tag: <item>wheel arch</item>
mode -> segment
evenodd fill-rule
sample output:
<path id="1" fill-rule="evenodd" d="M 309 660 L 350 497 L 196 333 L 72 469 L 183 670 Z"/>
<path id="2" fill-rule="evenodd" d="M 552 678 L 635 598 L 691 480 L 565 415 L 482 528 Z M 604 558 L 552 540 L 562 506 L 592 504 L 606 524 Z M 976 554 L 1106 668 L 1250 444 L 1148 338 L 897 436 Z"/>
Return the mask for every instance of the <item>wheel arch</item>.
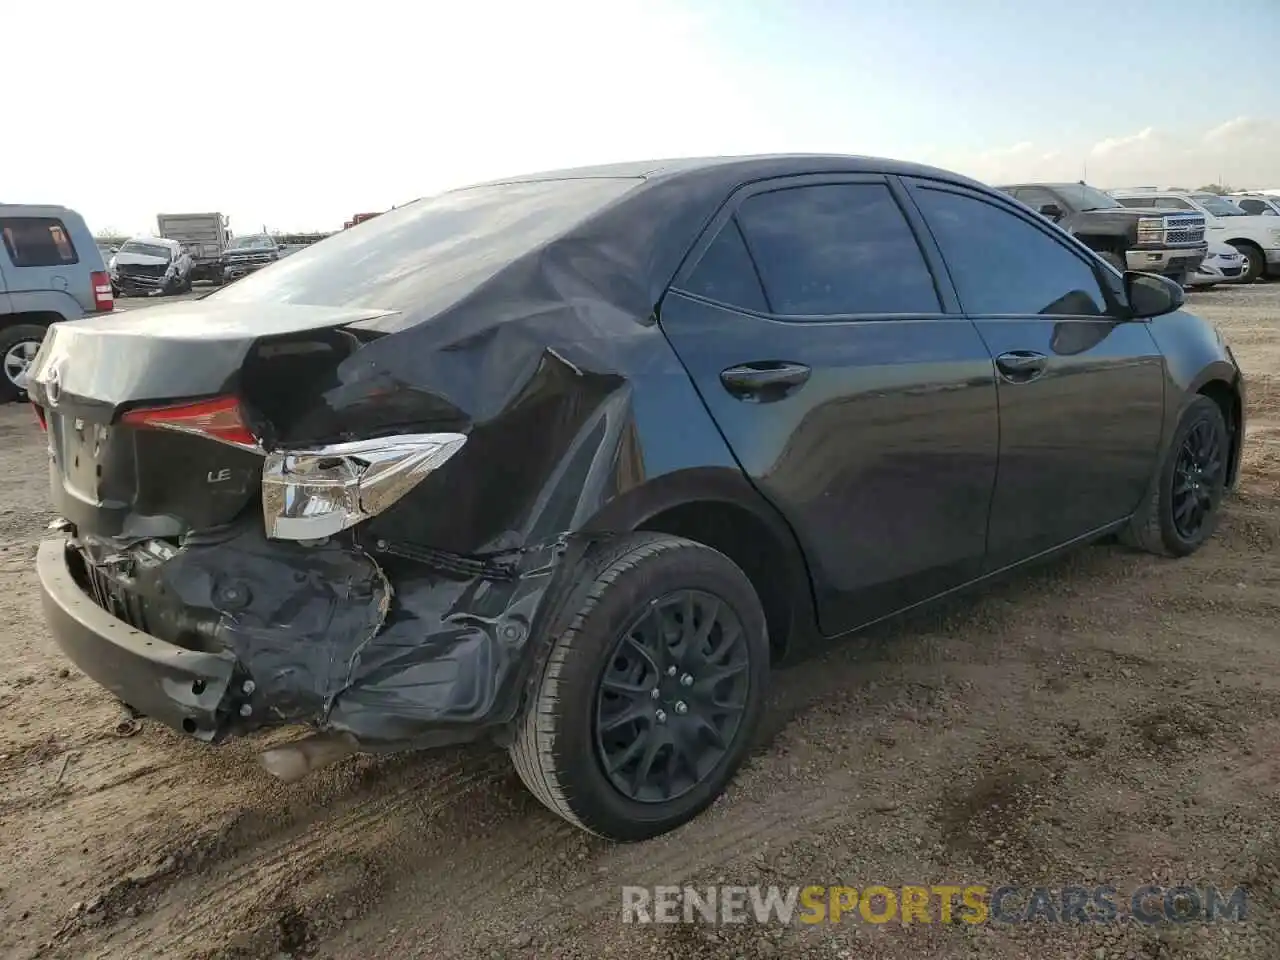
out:
<path id="1" fill-rule="evenodd" d="M 1225 483 L 1228 489 L 1234 488 L 1238 477 L 1243 441 L 1243 400 L 1237 386 L 1227 379 L 1215 376 L 1206 380 L 1197 387 L 1195 394 L 1210 398 L 1219 407 L 1227 424 L 1231 444 L 1228 462 L 1228 472 Z"/>
<path id="2" fill-rule="evenodd" d="M 741 568 L 753 585 L 764 609 L 774 663 L 792 660 L 818 638 L 812 582 L 805 556 L 793 531 L 776 509 L 763 498 L 738 470 L 719 467 L 691 469 L 655 478 L 613 500 L 584 526 L 583 533 L 655 532 L 683 537 L 720 551 Z"/>

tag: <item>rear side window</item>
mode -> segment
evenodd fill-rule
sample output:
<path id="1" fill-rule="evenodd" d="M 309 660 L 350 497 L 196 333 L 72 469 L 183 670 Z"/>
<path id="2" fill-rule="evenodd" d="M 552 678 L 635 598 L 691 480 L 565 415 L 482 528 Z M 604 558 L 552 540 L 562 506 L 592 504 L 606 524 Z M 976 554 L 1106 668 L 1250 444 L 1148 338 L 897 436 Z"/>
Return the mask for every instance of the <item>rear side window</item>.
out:
<path id="1" fill-rule="evenodd" d="M 740 207 L 737 215 L 775 313 L 800 316 L 941 312 L 931 274 L 910 228 L 887 185 L 869 184 L 831 184 L 788 188 L 749 197 Z"/>
<path id="2" fill-rule="evenodd" d="M 78 263 L 78 257 L 64 224 L 58 218 L 1 218 L 0 231 L 6 251 L 15 267 L 47 267 Z"/>
<path id="3" fill-rule="evenodd" d="M 978 315 L 1051 316 L 1100 316 L 1106 313 L 1106 299 L 1092 266 L 1063 244 L 1015 214 L 983 199 L 946 191 L 925 188 L 916 191 L 917 202 L 945 260 L 965 312 Z"/>
<path id="4" fill-rule="evenodd" d="M 755 268 L 736 221 L 731 218 L 702 256 L 685 288 L 690 293 L 728 305 L 760 312 L 768 312 L 768 306 Z"/>

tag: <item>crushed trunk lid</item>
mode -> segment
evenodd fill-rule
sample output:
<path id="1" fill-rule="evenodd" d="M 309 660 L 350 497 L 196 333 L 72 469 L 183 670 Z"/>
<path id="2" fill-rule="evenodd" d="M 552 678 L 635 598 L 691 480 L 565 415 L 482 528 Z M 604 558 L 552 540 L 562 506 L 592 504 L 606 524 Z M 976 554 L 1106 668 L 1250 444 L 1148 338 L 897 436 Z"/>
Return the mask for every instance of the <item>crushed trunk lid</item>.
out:
<path id="1" fill-rule="evenodd" d="M 272 443 L 271 413 L 296 405 L 300 394 L 311 404 L 339 364 L 372 335 L 346 331 L 346 325 L 383 316 L 389 311 L 276 304 L 247 305 L 186 302 L 141 311 L 52 325 L 35 363 L 29 392 L 48 430 L 51 492 L 55 509 L 82 532 L 111 537 L 178 537 L 188 531 L 232 522 L 259 492 L 263 459 L 258 444 L 227 442 L 214 435 L 134 425 L 150 409 L 215 398 L 237 399 L 256 437 Z"/>

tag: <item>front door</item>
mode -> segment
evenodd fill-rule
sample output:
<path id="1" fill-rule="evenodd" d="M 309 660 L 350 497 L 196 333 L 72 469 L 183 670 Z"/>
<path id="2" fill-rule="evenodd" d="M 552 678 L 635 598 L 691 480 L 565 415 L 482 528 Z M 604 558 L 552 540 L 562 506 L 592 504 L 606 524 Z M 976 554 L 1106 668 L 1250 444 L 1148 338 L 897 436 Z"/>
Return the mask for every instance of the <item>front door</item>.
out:
<path id="1" fill-rule="evenodd" d="M 1164 361 L 1145 322 L 1117 320 L 1119 277 L 1096 259 L 1012 204 L 961 188 L 916 181 L 910 191 L 941 250 L 961 304 L 985 340 L 996 365 L 1000 412 L 1000 461 L 988 543 L 988 568 L 995 569 L 1046 551 L 1126 518 L 1140 505 L 1160 456 L 1164 403 Z"/>
<path id="2" fill-rule="evenodd" d="M 997 399 L 991 359 L 975 327 L 959 313 L 949 289 L 940 290 L 902 207 L 906 193 L 880 176 L 797 179 L 756 186 L 734 198 L 702 240 L 661 306 L 661 325 L 746 474 L 792 526 L 808 559 L 822 631 L 831 635 L 873 620 L 972 579 L 982 566 L 998 444 Z"/>

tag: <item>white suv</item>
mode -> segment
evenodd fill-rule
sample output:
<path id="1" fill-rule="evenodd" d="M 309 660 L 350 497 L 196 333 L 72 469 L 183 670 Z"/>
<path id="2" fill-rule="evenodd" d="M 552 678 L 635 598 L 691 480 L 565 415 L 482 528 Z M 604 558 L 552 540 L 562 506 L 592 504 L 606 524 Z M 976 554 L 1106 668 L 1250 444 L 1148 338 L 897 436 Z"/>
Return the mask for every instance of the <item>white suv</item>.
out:
<path id="1" fill-rule="evenodd" d="M 1250 215 L 1229 198 L 1210 193 L 1166 190 L 1119 189 L 1108 192 L 1125 207 L 1139 208 L 1150 207 L 1183 209 L 1197 211 L 1205 216 L 1207 229 L 1206 237 L 1211 242 L 1225 242 L 1236 248 L 1245 260 L 1242 282 L 1248 283 L 1268 274 L 1280 274 L 1280 219 L 1269 215 Z"/>

